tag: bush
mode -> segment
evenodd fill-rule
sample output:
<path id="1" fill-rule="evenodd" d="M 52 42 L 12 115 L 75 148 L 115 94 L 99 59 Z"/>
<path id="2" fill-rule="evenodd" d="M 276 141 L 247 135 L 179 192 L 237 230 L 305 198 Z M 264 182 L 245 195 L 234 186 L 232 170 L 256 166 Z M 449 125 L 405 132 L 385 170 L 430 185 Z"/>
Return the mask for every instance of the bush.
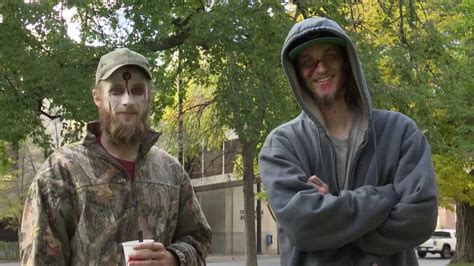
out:
<path id="1" fill-rule="evenodd" d="M 6 242 L 0 241 L 0 260 L 19 260 L 20 256 L 19 255 L 19 243 L 17 242 Z"/>

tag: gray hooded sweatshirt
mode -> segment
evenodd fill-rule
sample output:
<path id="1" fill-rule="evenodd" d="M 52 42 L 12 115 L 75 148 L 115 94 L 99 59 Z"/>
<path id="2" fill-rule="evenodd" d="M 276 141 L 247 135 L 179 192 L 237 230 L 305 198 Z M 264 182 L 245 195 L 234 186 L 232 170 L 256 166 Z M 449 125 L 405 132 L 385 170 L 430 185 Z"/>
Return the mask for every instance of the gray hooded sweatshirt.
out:
<path id="1" fill-rule="evenodd" d="M 282 51 L 282 63 L 295 97 L 303 112 L 291 121 L 276 128 L 268 136 L 261 150 L 259 161 L 261 176 L 269 196 L 270 203 L 276 215 L 282 265 L 380 265 L 419 265 L 413 248 L 428 239 L 435 228 L 437 217 L 437 190 L 429 145 L 425 137 L 410 118 L 397 112 L 372 109 L 365 78 L 352 41 L 338 24 L 326 18 L 311 18 L 294 25 L 286 38 Z M 348 181 L 345 187 L 339 185 L 336 176 L 336 162 L 334 148 L 319 110 L 309 94 L 299 83 L 294 65 L 287 54 L 295 44 L 318 32 L 326 32 L 344 39 L 351 70 L 348 76 L 346 90 L 353 90 L 351 95 L 361 108 L 363 119 L 353 147 L 354 153 L 347 175 Z M 318 175 L 329 187 L 330 193 L 322 195 L 306 182 L 311 175 Z"/>

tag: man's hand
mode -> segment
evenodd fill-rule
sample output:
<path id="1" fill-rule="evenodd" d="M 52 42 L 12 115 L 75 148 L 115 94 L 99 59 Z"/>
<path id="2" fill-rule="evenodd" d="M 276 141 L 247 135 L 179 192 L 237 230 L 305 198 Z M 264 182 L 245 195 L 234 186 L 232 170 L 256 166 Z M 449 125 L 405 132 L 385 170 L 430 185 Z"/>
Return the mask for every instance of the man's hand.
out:
<path id="1" fill-rule="evenodd" d="M 308 184 L 312 186 L 320 193 L 324 195 L 328 193 L 329 193 L 329 189 L 328 185 L 315 175 L 308 177 L 307 184 Z"/>
<path id="2" fill-rule="evenodd" d="M 133 246 L 134 252 L 129 255 L 129 265 L 146 265 L 150 266 L 154 265 L 165 266 L 178 266 L 179 264 L 177 257 L 171 252 L 167 250 L 163 244 L 158 242 L 144 242 Z"/>

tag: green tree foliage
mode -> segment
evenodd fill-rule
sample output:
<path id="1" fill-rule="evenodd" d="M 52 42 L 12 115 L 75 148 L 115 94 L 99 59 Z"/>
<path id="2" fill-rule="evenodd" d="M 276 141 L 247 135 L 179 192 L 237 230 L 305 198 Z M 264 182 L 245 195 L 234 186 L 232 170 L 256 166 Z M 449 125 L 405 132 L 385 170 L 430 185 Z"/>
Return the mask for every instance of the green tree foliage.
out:
<path id="1" fill-rule="evenodd" d="M 193 77 L 200 86 L 213 85 L 212 99 L 215 110 L 213 118 L 221 128 L 233 130 L 238 136 L 242 149 L 245 210 L 245 217 L 246 228 L 253 228 L 246 231 L 247 239 L 247 251 L 248 265 L 254 265 L 256 261 L 255 247 L 254 198 L 253 186 L 255 178 L 254 162 L 256 158 L 258 148 L 267 134 L 269 129 L 286 120 L 296 113 L 296 107 L 286 84 L 280 64 L 280 47 L 290 26 L 290 21 L 282 5 L 276 1 L 263 1 L 259 3 L 237 2 L 227 3 L 216 2 L 209 14 L 200 14 L 193 17 L 191 21 L 190 36 L 200 36 L 195 45 L 205 43 L 200 52 L 199 69 Z"/>
<path id="2" fill-rule="evenodd" d="M 215 86 L 202 86 L 191 82 L 187 82 L 183 85 L 186 89 L 186 94 L 183 103 L 183 108 L 182 112 L 183 120 L 183 148 L 184 166 L 189 174 L 194 161 L 201 155 L 203 151 L 212 150 L 220 150 L 225 139 L 226 128 L 219 124 L 215 117 L 217 111 L 213 96 L 215 90 Z M 160 138 L 160 145 L 169 152 L 175 155 L 178 154 L 178 138 L 179 134 L 178 121 L 179 117 L 177 105 L 178 101 L 177 96 L 173 104 L 165 108 L 163 115 L 157 126 L 162 134 Z"/>
<path id="3" fill-rule="evenodd" d="M 263 1 L 250 4 L 245 1 L 216 5 L 215 10 L 215 16 L 202 16 L 200 22 L 195 24 L 205 28 L 208 32 L 206 42 L 209 48 L 205 53 L 209 62 L 207 69 L 212 75 L 218 77 L 216 90 L 214 94 L 218 112 L 216 118 L 226 127 L 234 130 L 239 137 L 242 150 L 243 179 L 244 183 L 245 219 L 247 242 L 246 254 L 250 257 L 255 257 L 256 252 L 255 241 L 254 189 L 255 175 L 254 162 L 256 158 L 258 145 L 262 142 L 267 133 L 269 128 L 285 119 L 289 118 L 288 114 L 294 114 L 294 102 L 287 87 L 280 64 L 280 55 L 281 45 L 290 26 L 290 21 L 281 4 L 276 1 Z M 218 27 L 225 18 L 226 27 Z M 248 260 L 246 265 L 255 265 Z"/>
<path id="4" fill-rule="evenodd" d="M 5 142 L 0 142 L 0 176 L 2 176 L 8 174 L 8 170 L 10 165 L 9 157 L 6 151 Z"/>
<path id="5" fill-rule="evenodd" d="M 436 172 L 439 186 L 444 190 L 440 195 L 440 201 L 447 205 L 447 203 L 453 203 L 453 199 L 462 202 L 467 202 L 473 204 L 474 194 L 474 183 L 468 173 L 468 169 L 473 169 L 473 165 L 466 164 L 461 156 L 446 155 L 434 154 L 433 159 L 434 165 L 437 166 Z M 462 168 L 462 172 L 458 170 Z"/>
<path id="6" fill-rule="evenodd" d="M 116 47 L 127 46 L 144 54 L 152 62 L 156 94 L 153 112 L 153 125 L 173 133 L 178 77 L 183 85 L 180 94 L 184 102 L 184 122 L 190 154 L 197 153 L 202 146 L 203 132 L 208 132 L 206 144 L 217 142 L 229 128 L 238 134 L 242 149 L 242 159 L 247 226 L 253 229 L 253 187 L 256 154 L 264 138 L 271 129 L 294 116 L 298 111 L 280 65 L 280 51 L 283 40 L 293 21 L 314 15 L 331 17 L 340 23 L 353 38 L 359 51 L 375 107 L 401 111 L 413 118 L 428 137 L 432 147 L 442 203 L 446 205 L 453 201 L 472 202 L 472 177 L 464 174 L 472 165 L 473 144 L 472 75 L 474 69 L 472 64 L 473 38 L 472 34 L 474 3 L 468 0 L 447 2 L 434 0 L 382 1 L 272 1 L 214 1 L 192 0 L 188 1 L 61 1 L 42 1 L 36 4 L 26 4 L 22 1 L 5 1 L 0 4 L 0 97 L 1 115 L 0 140 L 17 145 L 29 136 L 50 153 L 54 143 L 45 130 L 44 120 L 59 119 L 63 143 L 79 138 L 84 123 L 97 117 L 90 95 L 99 56 Z M 257 263 L 253 253 L 249 257 L 249 266 Z M 247 236 L 248 241 L 253 241 L 252 229 Z M 73 29 L 77 24 L 76 35 L 69 34 Z M 248 243 L 248 250 L 256 250 Z"/>
<path id="7" fill-rule="evenodd" d="M 1 92 L 0 103 L 2 107 L 1 118 L 0 139 L 14 143 L 23 140 L 30 135 L 39 144 L 46 148 L 51 147 L 50 139 L 45 133 L 41 118 L 52 119 L 59 117 L 64 120 L 73 119 L 77 121 L 84 121 L 92 117 L 93 109 L 88 97 L 91 85 L 93 55 L 86 46 L 74 42 L 66 35 L 66 25 L 64 20 L 61 16 L 61 10 L 50 4 L 36 5 L 28 5 L 14 2 L 0 4 L 0 13 L 3 17 L 0 29 L 2 33 L 0 39 L 0 74 L 0 88 Z M 65 134 L 66 137 L 74 137 L 70 134 Z M 80 129 L 80 124 L 75 126 Z M 75 128 L 64 128 L 70 130 Z"/>

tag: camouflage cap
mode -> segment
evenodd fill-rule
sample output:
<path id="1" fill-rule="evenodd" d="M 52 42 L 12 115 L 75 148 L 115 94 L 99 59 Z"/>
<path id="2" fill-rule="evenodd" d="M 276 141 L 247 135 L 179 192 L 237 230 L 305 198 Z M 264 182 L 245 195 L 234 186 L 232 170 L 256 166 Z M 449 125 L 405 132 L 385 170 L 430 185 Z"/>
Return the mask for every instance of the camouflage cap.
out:
<path id="1" fill-rule="evenodd" d="M 138 67 L 144 71 L 149 79 L 151 79 L 151 74 L 149 70 L 149 64 L 147 59 L 142 55 L 127 48 L 119 48 L 115 50 L 106 54 L 101 57 L 99 63 L 96 73 L 95 86 L 102 80 L 106 79 L 114 72 L 121 67 L 128 65 L 133 65 Z"/>

